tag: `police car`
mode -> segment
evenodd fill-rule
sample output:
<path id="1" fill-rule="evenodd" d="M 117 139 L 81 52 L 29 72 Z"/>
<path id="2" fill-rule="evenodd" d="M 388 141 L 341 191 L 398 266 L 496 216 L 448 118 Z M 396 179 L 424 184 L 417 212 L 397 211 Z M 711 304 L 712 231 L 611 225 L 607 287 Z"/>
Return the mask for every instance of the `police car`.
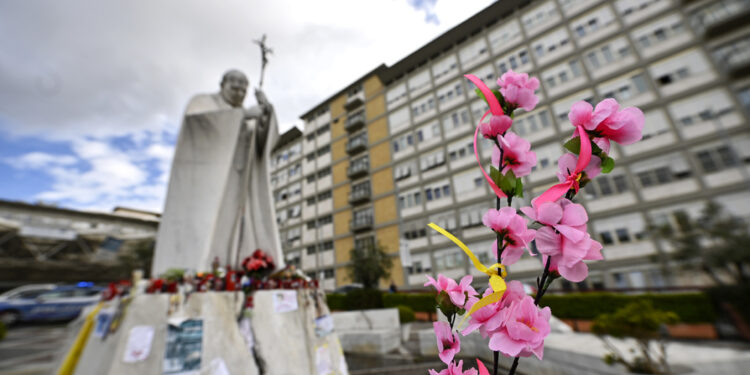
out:
<path id="1" fill-rule="evenodd" d="M 0 295 L 0 320 L 8 326 L 17 322 L 46 321 L 69 320 L 78 316 L 83 308 L 100 300 L 100 295 L 103 288 L 95 286 L 91 283 L 83 282 L 76 285 L 65 285 L 43 284 L 26 286 L 15 289 Z"/>

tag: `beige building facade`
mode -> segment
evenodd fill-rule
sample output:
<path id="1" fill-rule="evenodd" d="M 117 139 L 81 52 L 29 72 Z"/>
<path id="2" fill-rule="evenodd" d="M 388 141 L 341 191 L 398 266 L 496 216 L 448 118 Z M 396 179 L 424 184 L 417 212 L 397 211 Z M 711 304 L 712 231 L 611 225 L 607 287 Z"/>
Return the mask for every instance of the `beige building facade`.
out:
<path id="1" fill-rule="evenodd" d="M 539 161 L 533 173 L 524 179 L 526 193 L 535 197 L 555 182 L 556 161 L 563 151 L 561 145 L 573 130 L 566 117 L 571 104 L 581 99 L 594 103 L 611 96 L 625 106 L 640 106 L 646 117 L 643 141 L 627 147 L 612 146 L 617 165 L 613 173 L 599 177 L 576 198 L 590 212 L 590 231 L 604 246 L 604 261 L 592 262 L 590 278 L 578 285 L 559 283 L 565 289 L 618 288 L 658 288 L 668 286 L 701 284 L 708 281 L 665 274 L 659 259 L 666 259 L 672 248 L 649 234 L 649 228 L 674 222 L 677 211 L 697 217 L 708 199 L 720 203 L 737 216 L 750 219 L 750 122 L 750 28 L 742 21 L 750 15 L 750 2 L 745 0 L 695 1 L 659 0 L 549 0 L 543 1 L 498 1 L 391 66 L 379 66 L 301 116 L 305 129 L 276 148 L 272 181 L 285 256 L 330 289 L 350 283 L 346 271 L 350 249 L 378 240 L 394 257 L 393 282 L 414 289 L 424 284 L 424 274 L 443 274 L 456 278 L 471 272 L 481 281 L 460 250 L 425 226 L 434 221 L 463 239 L 481 257 L 488 261 L 493 236 L 481 223 L 481 217 L 495 202 L 476 165 L 471 147 L 473 131 L 487 105 L 474 95 L 474 87 L 461 76 L 471 72 L 493 87 L 500 74 L 510 69 L 535 75 L 542 81 L 539 104 L 532 112 L 516 114 L 513 130 L 531 142 Z M 527 256 L 510 268 L 511 277 L 532 283 L 541 268 L 539 258 Z M 491 151 L 490 143 L 481 143 L 480 155 L 487 161 Z M 528 204 L 518 199 L 513 206 Z"/>

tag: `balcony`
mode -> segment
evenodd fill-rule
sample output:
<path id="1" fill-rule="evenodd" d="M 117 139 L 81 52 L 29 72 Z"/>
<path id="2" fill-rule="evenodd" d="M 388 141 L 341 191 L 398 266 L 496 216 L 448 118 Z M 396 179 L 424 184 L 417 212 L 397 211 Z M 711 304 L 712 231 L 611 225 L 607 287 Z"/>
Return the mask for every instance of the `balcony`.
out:
<path id="1" fill-rule="evenodd" d="M 352 155 L 367 149 L 367 138 L 365 134 L 351 139 L 347 142 L 346 151 L 349 155 Z"/>
<path id="2" fill-rule="evenodd" d="M 367 185 L 361 186 L 355 186 L 352 191 L 349 195 L 349 201 L 352 205 L 369 201 L 371 197 L 371 191 L 369 183 L 365 184 Z"/>
<path id="3" fill-rule="evenodd" d="M 373 217 L 371 213 L 365 215 L 356 215 L 355 213 L 355 218 L 350 221 L 350 228 L 352 232 L 357 232 L 367 230 L 373 228 L 374 222 Z"/>
<path id="4" fill-rule="evenodd" d="M 364 111 L 362 111 L 352 115 L 346 120 L 345 129 L 346 131 L 351 132 L 355 131 L 361 128 L 365 123 L 365 118 Z"/>
<path id="5" fill-rule="evenodd" d="M 725 34 L 729 32 L 745 25 L 748 16 L 750 16 L 750 1 L 746 0 L 720 0 L 712 3 L 700 9 L 693 14 L 693 27 L 704 30 L 705 36 L 710 38 Z"/>
<path id="6" fill-rule="evenodd" d="M 348 96 L 346 102 L 343 107 L 347 110 L 351 110 L 356 108 L 360 106 L 364 103 L 365 95 L 364 97 L 364 92 L 360 90 L 360 91 L 357 92 Z"/>
<path id="7" fill-rule="evenodd" d="M 366 175 L 369 171 L 369 161 L 358 161 L 360 162 L 355 162 L 350 165 L 347 170 L 347 176 L 350 178 L 357 178 Z"/>

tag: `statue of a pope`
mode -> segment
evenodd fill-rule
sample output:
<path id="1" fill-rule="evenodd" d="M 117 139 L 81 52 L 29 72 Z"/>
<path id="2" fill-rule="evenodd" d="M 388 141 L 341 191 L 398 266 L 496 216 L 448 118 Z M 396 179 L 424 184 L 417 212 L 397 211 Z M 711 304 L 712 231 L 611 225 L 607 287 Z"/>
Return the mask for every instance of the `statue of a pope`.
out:
<path id="1" fill-rule="evenodd" d="M 284 263 L 275 216 L 269 173 L 270 152 L 279 136 L 274 109 L 260 90 L 254 91 L 259 104 L 246 110 L 242 106 L 249 83 L 247 78 L 241 71 L 231 70 L 223 75 L 220 93 L 195 95 L 187 106 L 173 161 L 165 206 L 158 233 L 151 274 L 157 275 L 173 267 L 197 271 L 210 270 L 212 261 L 217 257 L 222 265 L 227 264 L 235 265 L 258 248 L 273 256 L 278 267 L 283 267 Z"/>

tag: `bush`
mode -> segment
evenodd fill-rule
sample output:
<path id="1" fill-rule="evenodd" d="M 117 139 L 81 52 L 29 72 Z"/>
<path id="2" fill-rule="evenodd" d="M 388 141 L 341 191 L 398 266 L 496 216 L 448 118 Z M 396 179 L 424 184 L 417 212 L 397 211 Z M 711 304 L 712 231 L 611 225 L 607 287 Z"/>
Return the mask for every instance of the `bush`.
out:
<path id="1" fill-rule="evenodd" d="M 371 289 L 353 289 L 344 296 L 344 310 L 361 310 L 383 308 L 382 291 Z"/>
<path id="2" fill-rule="evenodd" d="M 716 314 L 710 299 L 705 293 L 657 294 L 627 295 L 611 293 L 575 293 L 566 295 L 545 295 L 540 304 L 542 306 L 550 306 L 553 315 L 562 319 L 571 319 L 592 320 L 602 314 L 612 313 L 632 302 L 645 300 L 650 301 L 655 309 L 674 312 L 679 316 L 681 322 L 690 323 L 713 323 L 716 319 Z"/>
<path id="3" fill-rule="evenodd" d="M 383 303 L 384 307 L 396 307 L 400 305 L 410 307 L 413 311 L 433 313 L 436 311 L 436 301 L 434 293 L 391 293 L 383 295 Z"/>
<path id="4" fill-rule="evenodd" d="M 345 294 L 339 293 L 334 293 L 332 294 L 327 294 L 326 296 L 327 304 L 330 310 L 337 310 L 339 311 L 346 310 L 345 305 Z"/>
<path id="5" fill-rule="evenodd" d="M 399 305 L 395 307 L 397 307 L 399 314 L 400 323 L 403 324 L 407 323 L 412 322 L 415 320 L 415 314 L 413 310 L 409 307 L 404 305 Z"/>

